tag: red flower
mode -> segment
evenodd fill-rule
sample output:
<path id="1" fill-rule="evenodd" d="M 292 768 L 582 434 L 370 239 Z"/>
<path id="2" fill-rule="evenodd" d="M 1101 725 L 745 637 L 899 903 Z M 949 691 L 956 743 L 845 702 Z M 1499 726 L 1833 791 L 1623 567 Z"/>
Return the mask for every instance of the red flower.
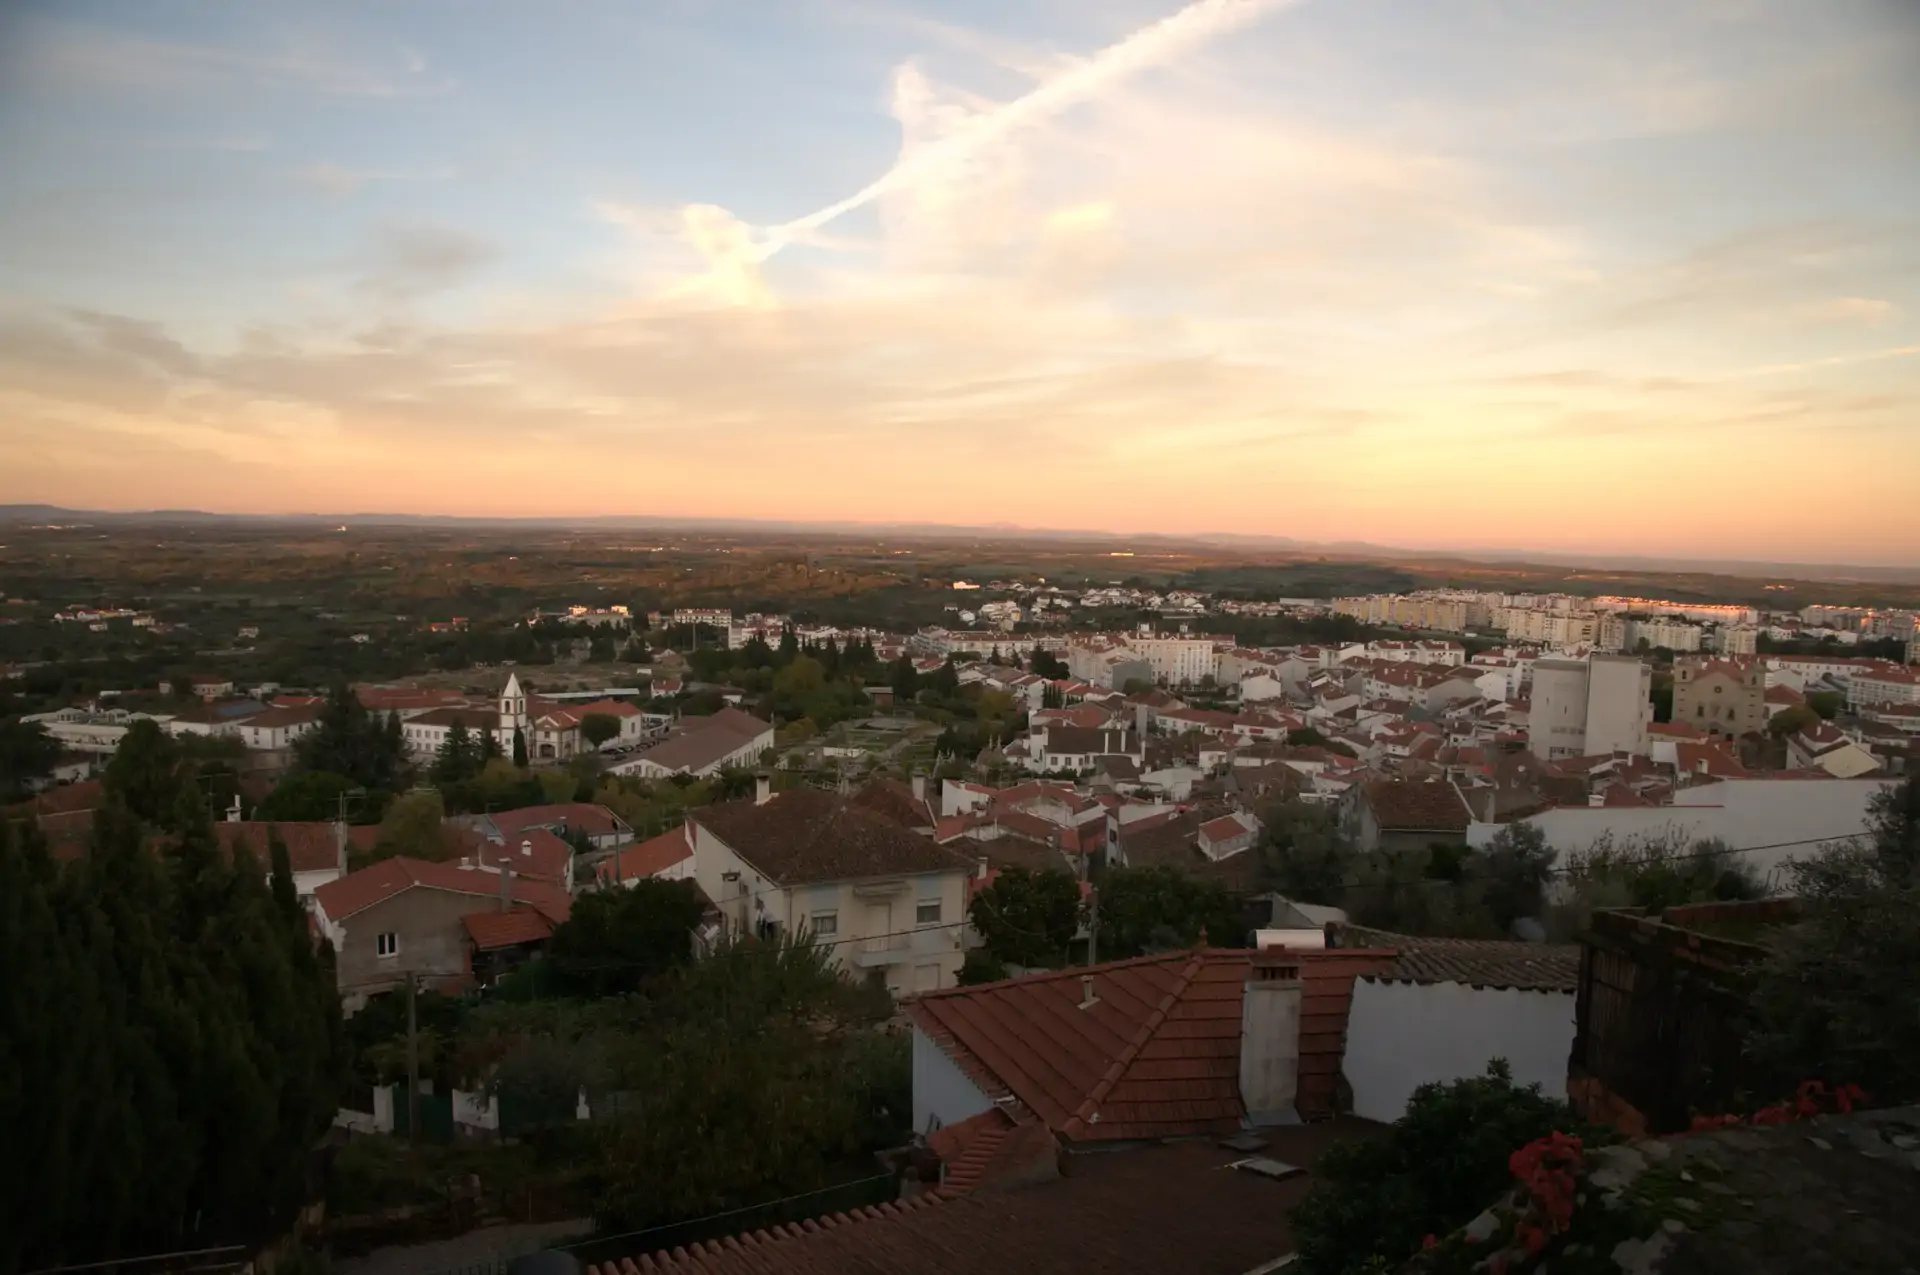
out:
<path id="1" fill-rule="evenodd" d="M 1516 1238 L 1521 1242 L 1529 1256 L 1536 1256 L 1545 1248 L 1547 1241 L 1547 1234 L 1542 1228 L 1529 1224 L 1524 1224 L 1516 1229 Z"/>
<path id="2" fill-rule="evenodd" d="M 1432 1249 L 1438 1246 L 1438 1242 L 1437 1237 L 1433 1234 L 1428 1234 L 1423 1238 L 1421 1247 L 1423 1251 Z"/>

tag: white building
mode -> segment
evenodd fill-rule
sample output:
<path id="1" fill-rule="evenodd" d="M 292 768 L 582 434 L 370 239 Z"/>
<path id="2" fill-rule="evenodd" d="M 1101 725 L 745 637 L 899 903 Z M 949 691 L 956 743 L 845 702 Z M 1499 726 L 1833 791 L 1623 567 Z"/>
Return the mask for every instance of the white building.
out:
<path id="1" fill-rule="evenodd" d="M 1585 659 L 1541 659 L 1534 665 L 1532 706 L 1529 718 L 1529 750 L 1542 759 L 1597 755 L 1618 751 L 1645 754 L 1651 716 L 1652 669 L 1634 656 L 1597 654 Z"/>
<path id="2" fill-rule="evenodd" d="M 696 879 L 735 934 L 804 934 L 828 949 L 835 964 L 901 995 L 955 987 L 963 955 L 962 938 L 972 862 L 889 820 L 836 795 L 805 787 L 773 795 L 763 779 L 754 798 L 698 808 L 688 813 Z"/>
<path id="3" fill-rule="evenodd" d="M 1483 1076 L 1493 1058 L 1506 1059 L 1517 1085 L 1538 1084 L 1547 1094 L 1563 1093 L 1574 1033 L 1579 947 L 1485 940 L 1429 940 L 1343 926 L 1341 946 L 1396 950 L 1397 956 L 1389 972 L 1363 975 L 1354 984 L 1343 1072 L 1352 1089 L 1354 1115 L 1386 1124 L 1401 1118 L 1414 1091 L 1422 1085 Z"/>

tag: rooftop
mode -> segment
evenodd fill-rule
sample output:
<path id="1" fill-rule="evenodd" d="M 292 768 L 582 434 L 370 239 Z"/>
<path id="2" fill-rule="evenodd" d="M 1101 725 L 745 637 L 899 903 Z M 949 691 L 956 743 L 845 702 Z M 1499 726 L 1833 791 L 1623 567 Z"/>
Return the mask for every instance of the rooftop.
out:
<path id="1" fill-rule="evenodd" d="M 907 1014 L 990 1096 L 1013 1096 L 1063 1137 L 1075 1142 L 1144 1140 L 1237 1132 L 1245 1115 L 1238 1087 L 1242 997 L 1254 955 L 1244 950 L 1195 949 L 925 994 L 907 1003 Z M 1302 983 L 1298 1108 L 1303 1115 L 1330 1116 L 1344 1047 L 1353 980 L 1358 974 L 1388 968 L 1391 952 L 1330 951 L 1286 954 L 1300 960 Z M 1092 978 L 1093 1003 L 1082 1008 L 1087 978 Z"/>
<path id="2" fill-rule="evenodd" d="M 773 795 L 762 804 L 750 798 L 698 808 L 689 817 L 770 878 L 784 885 L 812 882 L 940 872 L 968 872 L 973 862 L 898 824 L 853 804 L 848 798 L 810 788 L 796 788 Z"/>
<path id="3" fill-rule="evenodd" d="M 1073 1157 L 1059 1180 L 1011 1189 L 928 1193 L 914 1199 L 597 1266 L 588 1275 L 872 1275 L 897 1272 L 931 1275 L 1048 1275 L 1069 1270 L 1105 1275 L 1242 1275 L 1293 1250 L 1286 1217 L 1305 1195 L 1312 1178 L 1305 1174 L 1280 1182 L 1229 1167 L 1244 1156 L 1203 1141 Z M 1344 1121 L 1273 1131 L 1264 1155 L 1309 1168 L 1330 1144 L 1364 1134 L 1371 1126 Z"/>
<path id="4" fill-rule="evenodd" d="M 1416 937 L 1351 925 L 1342 925 L 1338 931 L 1342 948 L 1391 949 L 1398 953 L 1389 968 L 1365 976 L 1385 981 L 1428 984 L 1450 982 L 1476 987 L 1573 993 L 1577 987 L 1580 956 L 1579 945 L 1551 945 L 1514 941 Z"/>

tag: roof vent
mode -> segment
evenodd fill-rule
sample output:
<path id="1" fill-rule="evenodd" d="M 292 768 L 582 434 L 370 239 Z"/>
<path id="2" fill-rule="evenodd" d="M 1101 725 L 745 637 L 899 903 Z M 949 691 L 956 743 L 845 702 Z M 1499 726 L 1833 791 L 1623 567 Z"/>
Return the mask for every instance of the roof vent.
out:
<path id="1" fill-rule="evenodd" d="M 1249 1157 L 1231 1162 L 1227 1167 L 1264 1176 L 1276 1181 L 1282 1181 L 1302 1174 L 1306 1171 L 1299 1167 L 1267 1157 Z"/>
<path id="2" fill-rule="evenodd" d="M 1099 999 L 1094 990 L 1094 977 L 1090 975 L 1083 975 L 1081 979 L 1083 990 L 1083 998 L 1078 1007 L 1082 1009 L 1087 1009 L 1098 1003 Z"/>
<path id="3" fill-rule="evenodd" d="M 522 856 L 532 856 L 532 843 L 530 839 L 526 839 L 522 841 L 520 848 Z"/>

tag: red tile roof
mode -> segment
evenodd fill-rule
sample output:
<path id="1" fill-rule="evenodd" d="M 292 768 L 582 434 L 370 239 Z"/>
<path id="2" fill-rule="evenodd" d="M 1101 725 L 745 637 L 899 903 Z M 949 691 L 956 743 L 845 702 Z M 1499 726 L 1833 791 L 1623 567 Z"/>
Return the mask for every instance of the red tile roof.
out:
<path id="1" fill-rule="evenodd" d="M 648 840 L 625 848 L 615 856 L 597 865 L 596 874 L 600 881 L 627 881 L 656 876 L 692 857 L 693 852 L 688 838 L 687 825 L 682 825 Z"/>
<path id="2" fill-rule="evenodd" d="M 496 873 L 452 863 L 442 863 L 400 857 L 388 859 L 320 886 L 315 892 L 315 900 L 328 919 L 338 923 L 378 903 L 417 886 L 479 897 L 499 897 L 500 879 Z M 514 902 L 530 904 L 556 923 L 564 923 L 571 911 L 571 898 L 566 891 L 550 884 L 516 877 L 510 886 Z"/>
<path id="3" fill-rule="evenodd" d="M 541 912 L 529 907 L 517 907 L 509 911 L 483 911 L 467 914 L 461 918 L 462 924 L 476 948 L 484 952 L 550 939 L 553 932 L 553 925 Z"/>
<path id="4" fill-rule="evenodd" d="M 1238 1088 L 1242 995 L 1251 965 L 1250 952 L 1202 948 L 921 995 L 907 1004 L 907 1014 L 991 1096 L 1013 1095 L 1056 1132 L 1073 1141 L 1144 1140 L 1236 1131 L 1245 1115 Z M 1299 954 L 1303 982 L 1298 1107 L 1303 1115 L 1332 1115 L 1354 977 L 1392 965 L 1392 952 L 1325 951 Z M 1096 1003 L 1081 1009 L 1084 977 L 1092 977 Z"/>
<path id="5" fill-rule="evenodd" d="M 1067 1270 L 1104 1275 L 1237 1275 L 1262 1266 L 1295 1247 L 1286 1218 L 1311 1186 L 1310 1174 L 1280 1183 L 1227 1168 L 1240 1155 L 1207 1143 L 1180 1143 L 1078 1157 L 1059 1180 L 1020 1189 L 927 1192 L 910 1199 L 601 1264 L 588 1275 L 878 1275 L 899 1272 L 915 1275 L 1053 1275 Z M 1327 1146 L 1367 1132 L 1358 1122 L 1344 1122 L 1272 1131 L 1266 1153 L 1302 1167 L 1314 1164 Z"/>
<path id="6" fill-rule="evenodd" d="M 290 870 L 296 873 L 325 871 L 339 866 L 339 848 L 335 824 L 327 821 L 299 822 L 233 821 L 214 824 L 214 830 L 222 847 L 231 853 L 234 848 L 243 847 L 256 856 L 263 865 L 270 864 L 270 836 L 277 834 L 287 848 Z"/>
<path id="7" fill-rule="evenodd" d="M 772 795 L 764 804 L 751 798 L 699 807 L 688 817 L 765 875 L 783 885 L 911 874 L 970 871 L 970 861 L 899 825 L 852 804 L 849 799 L 810 788 L 796 788 Z"/>
<path id="8" fill-rule="evenodd" d="M 495 812 L 489 816 L 496 827 L 512 841 L 523 829 L 538 827 L 567 831 L 581 831 L 591 836 L 603 836 L 625 831 L 628 826 L 607 807 L 595 803 L 572 802 L 527 807 Z"/>
<path id="9" fill-rule="evenodd" d="M 573 855 L 573 847 L 544 827 L 528 826 L 508 834 L 504 844 L 496 844 L 477 833 L 469 833 L 463 840 L 463 850 L 470 850 L 481 866 L 496 867 L 503 863 L 510 864 L 516 874 L 564 884 Z"/>
<path id="10" fill-rule="evenodd" d="M 1398 780 L 1383 780 L 1367 783 L 1362 791 L 1383 831 L 1406 830 L 1465 832 L 1471 816 L 1459 794 L 1451 783 L 1442 780 L 1412 781 Z"/>

